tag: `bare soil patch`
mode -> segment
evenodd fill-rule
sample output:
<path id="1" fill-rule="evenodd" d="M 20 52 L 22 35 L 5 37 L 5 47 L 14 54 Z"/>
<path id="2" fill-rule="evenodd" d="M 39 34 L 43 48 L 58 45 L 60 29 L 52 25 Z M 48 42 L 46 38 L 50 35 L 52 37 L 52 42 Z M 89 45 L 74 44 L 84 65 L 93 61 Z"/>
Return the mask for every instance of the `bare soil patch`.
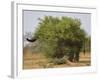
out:
<path id="1" fill-rule="evenodd" d="M 55 68 L 68 67 L 77 67 L 86 66 L 90 66 L 91 64 L 91 57 L 90 53 L 85 53 L 85 56 L 84 53 L 80 53 L 80 61 L 77 63 L 74 62 L 74 63 L 67 61 L 66 60 L 66 64 L 56 65 L 52 63 L 49 62 L 49 61 L 43 54 L 39 53 L 33 53 L 35 52 L 31 53 L 30 51 L 26 50 L 24 50 L 23 57 L 23 69 L 33 69 L 46 68 Z"/>

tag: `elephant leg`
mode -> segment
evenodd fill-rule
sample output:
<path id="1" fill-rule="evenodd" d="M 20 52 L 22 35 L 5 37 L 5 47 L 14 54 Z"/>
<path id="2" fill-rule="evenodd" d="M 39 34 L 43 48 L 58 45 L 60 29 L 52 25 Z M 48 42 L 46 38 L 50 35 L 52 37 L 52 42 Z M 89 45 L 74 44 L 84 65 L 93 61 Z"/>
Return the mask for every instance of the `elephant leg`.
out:
<path id="1" fill-rule="evenodd" d="M 68 60 L 72 62 L 74 61 L 74 53 L 70 53 L 69 56 Z"/>

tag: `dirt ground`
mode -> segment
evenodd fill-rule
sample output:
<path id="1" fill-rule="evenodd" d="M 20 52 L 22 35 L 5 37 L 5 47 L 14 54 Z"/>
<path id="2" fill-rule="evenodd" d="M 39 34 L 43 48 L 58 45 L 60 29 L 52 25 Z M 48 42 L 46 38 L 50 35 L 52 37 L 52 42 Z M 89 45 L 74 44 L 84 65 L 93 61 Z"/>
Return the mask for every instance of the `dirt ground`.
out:
<path id="1" fill-rule="evenodd" d="M 67 61 L 66 60 L 67 63 L 66 64 L 56 65 L 52 63 L 49 63 L 48 59 L 46 58 L 45 57 L 45 56 L 39 53 L 30 53 L 30 51 L 24 51 L 23 56 L 23 69 L 33 69 L 46 68 L 55 68 L 68 67 L 72 67 L 85 66 L 90 66 L 91 64 L 91 60 L 90 53 L 85 53 L 85 56 L 84 53 L 80 53 L 80 61 L 78 63 L 74 63 Z"/>

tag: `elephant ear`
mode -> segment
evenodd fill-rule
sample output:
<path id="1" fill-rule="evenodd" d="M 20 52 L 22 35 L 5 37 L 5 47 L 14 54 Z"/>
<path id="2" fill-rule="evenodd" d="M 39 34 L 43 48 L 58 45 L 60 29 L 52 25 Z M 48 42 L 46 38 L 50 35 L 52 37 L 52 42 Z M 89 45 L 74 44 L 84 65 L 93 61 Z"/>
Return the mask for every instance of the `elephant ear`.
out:
<path id="1" fill-rule="evenodd" d="M 27 38 L 25 39 L 30 42 L 34 42 L 38 39 L 32 38 L 32 39 Z"/>

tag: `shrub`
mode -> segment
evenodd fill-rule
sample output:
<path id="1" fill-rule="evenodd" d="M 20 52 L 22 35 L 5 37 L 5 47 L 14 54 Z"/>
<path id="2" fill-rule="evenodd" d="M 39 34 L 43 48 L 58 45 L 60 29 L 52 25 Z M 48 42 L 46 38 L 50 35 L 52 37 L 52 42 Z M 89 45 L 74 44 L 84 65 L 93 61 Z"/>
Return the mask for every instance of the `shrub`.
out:
<path id="1" fill-rule="evenodd" d="M 63 64 L 67 63 L 65 62 L 67 61 L 63 58 L 55 58 L 53 61 L 53 63 L 58 65 Z"/>

